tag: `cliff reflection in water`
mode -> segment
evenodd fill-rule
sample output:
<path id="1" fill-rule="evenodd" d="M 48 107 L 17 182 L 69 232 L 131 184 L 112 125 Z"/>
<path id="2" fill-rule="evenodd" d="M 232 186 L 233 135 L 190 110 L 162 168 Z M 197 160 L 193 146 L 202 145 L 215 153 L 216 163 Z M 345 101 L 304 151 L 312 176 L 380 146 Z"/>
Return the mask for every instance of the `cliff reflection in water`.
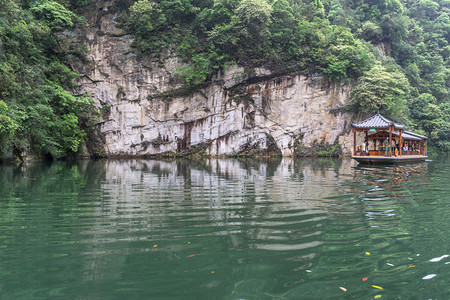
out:
<path id="1" fill-rule="evenodd" d="M 101 183 L 102 192 L 108 199 L 110 207 L 115 207 L 109 213 L 118 220 L 144 214 L 150 218 L 146 219 L 148 227 L 164 229 L 167 220 L 176 220 L 176 226 L 182 224 L 192 227 L 203 227 L 203 217 L 207 215 L 209 220 L 214 222 L 215 227 L 222 229 L 211 233 L 216 234 L 240 233 L 239 225 L 253 226 L 256 231 L 249 234 L 255 238 L 274 236 L 265 229 L 257 226 L 262 220 L 271 226 L 284 225 L 288 216 L 308 215 L 311 221 L 323 219 L 332 207 L 333 201 L 322 201 L 345 195 L 345 189 L 339 186 L 340 178 L 351 174 L 352 161 L 327 161 L 313 160 L 303 161 L 288 159 L 267 162 L 252 160 L 220 160 L 214 159 L 199 162 L 191 161 L 115 160 L 93 163 L 97 168 L 101 167 L 104 177 Z M 284 213 L 282 222 L 278 222 L 280 210 Z M 201 231 L 200 235 L 209 233 Z"/>
<path id="2" fill-rule="evenodd" d="M 222 294 L 234 298 L 245 298 L 248 291 L 253 295 L 265 297 L 255 286 L 255 281 L 271 285 L 271 294 L 295 298 L 316 291 L 318 282 L 325 285 L 333 278 L 350 276 L 352 272 L 367 272 L 367 268 L 376 268 L 377 261 L 361 263 L 361 257 L 353 254 L 386 249 L 393 246 L 410 247 L 404 240 L 414 231 L 414 222 L 400 222 L 406 213 L 403 204 L 422 201 L 421 182 L 426 181 L 427 164 L 400 166 L 358 166 L 351 160 L 314 159 L 306 160 L 284 158 L 266 161 L 257 160 L 211 159 L 199 161 L 177 160 L 104 160 L 0 167 L 0 205 L 4 218 L 0 220 L 0 229 L 10 233 L 4 237 L 0 253 L 6 259 L 19 254 L 24 262 L 16 265 L 13 260 L 3 266 L 11 272 L 2 274 L 3 281 L 26 278 L 43 262 L 54 271 L 46 277 L 29 279 L 39 288 L 41 280 L 47 282 L 57 277 L 78 283 L 72 288 L 75 293 L 81 287 L 88 293 L 102 289 L 105 296 L 120 295 L 120 285 L 124 278 L 137 290 L 146 291 L 147 295 L 182 296 L 177 292 L 206 297 L 194 288 L 199 285 L 212 292 L 220 287 Z M 200 279 L 193 288 L 186 275 L 200 278 L 212 270 L 226 274 L 220 280 Z M 193 254 L 199 254 L 195 265 L 185 259 Z M 62 265 L 72 265 L 70 272 Z M 22 228 L 28 228 L 25 238 Z"/>

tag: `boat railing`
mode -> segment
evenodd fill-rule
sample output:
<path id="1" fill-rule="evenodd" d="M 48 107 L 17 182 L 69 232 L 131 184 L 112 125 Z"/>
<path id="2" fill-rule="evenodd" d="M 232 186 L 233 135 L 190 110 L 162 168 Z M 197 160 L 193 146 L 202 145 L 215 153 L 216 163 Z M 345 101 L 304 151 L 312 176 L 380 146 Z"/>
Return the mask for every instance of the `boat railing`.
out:
<path id="1" fill-rule="evenodd" d="M 396 147 L 392 146 L 394 147 L 390 147 L 389 151 L 386 153 L 386 147 L 380 147 L 376 150 L 369 150 L 368 152 L 362 151 L 358 151 L 356 152 L 356 156 L 385 156 L 389 157 L 394 156 L 395 151 Z M 423 147 L 422 149 L 414 149 L 414 150 L 410 148 L 410 149 L 406 150 L 402 150 L 401 155 L 425 155 Z M 400 152 L 398 152 L 398 155 L 400 155 Z"/>

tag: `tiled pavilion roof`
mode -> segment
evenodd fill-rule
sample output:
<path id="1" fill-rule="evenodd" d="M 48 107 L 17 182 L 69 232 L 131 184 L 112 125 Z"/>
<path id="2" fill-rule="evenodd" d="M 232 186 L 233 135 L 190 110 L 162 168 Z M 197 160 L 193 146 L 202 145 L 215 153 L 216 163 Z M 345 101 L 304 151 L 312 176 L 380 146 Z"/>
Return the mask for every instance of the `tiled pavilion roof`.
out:
<path id="1" fill-rule="evenodd" d="M 381 114 L 378 113 L 373 116 L 363 121 L 359 122 L 352 122 L 352 127 L 357 128 L 363 129 L 374 128 L 388 128 L 393 125 L 395 129 L 403 129 L 405 125 L 396 123 L 388 119 L 381 115 Z"/>

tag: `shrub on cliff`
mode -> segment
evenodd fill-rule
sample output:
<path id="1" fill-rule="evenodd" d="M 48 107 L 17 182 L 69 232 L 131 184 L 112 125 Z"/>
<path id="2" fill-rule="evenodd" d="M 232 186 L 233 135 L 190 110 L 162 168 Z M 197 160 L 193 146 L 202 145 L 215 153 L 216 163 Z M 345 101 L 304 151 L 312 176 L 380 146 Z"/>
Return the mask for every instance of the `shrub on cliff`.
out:
<path id="1" fill-rule="evenodd" d="M 375 59 L 365 44 L 355 38 L 349 30 L 340 26 L 332 25 L 325 19 L 316 17 L 323 14 L 323 6 L 320 1 L 301 5 L 296 14 L 290 1 L 282 0 L 270 3 L 265 0 L 219 1 L 208 1 L 200 3 L 186 0 L 180 1 L 174 7 L 174 2 L 165 0 L 159 1 L 139 0 L 131 6 L 128 14 L 121 23 L 127 32 L 134 35 L 134 46 L 138 53 L 159 57 L 168 48 L 176 49 L 185 61 L 186 65 L 178 72 L 187 84 L 199 84 L 207 79 L 211 73 L 224 67 L 225 63 L 234 62 L 248 67 L 265 66 L 277 70 L 291 70 L 300 68 L 304 71 L 322 70 L 332 78 L 337 79 L 357 76 L 369 69 Z M 318 14 L 300 15 L 298 11 L 309 11 L 316 11 Z"/>
<path id="2" fill-rule="evenodd" d="M 400 117 L 404 115 L 407 110 L 406 104 L 406 100 L 409 95 L 409 83 L 406 77 L 400 72 L 396 70 L 389 71 L 385 68 L 379 65 L 367 71 L 360 77 L 357 83 L 352 90 L 351 100 L 357 111 L 366 112 L 373 112 L 378 110 L 387 115 L 393 117 Z"/>
<path id="3" fill-rule="evenodd" d="M 55 157 L 60 157 L 76 151 L 84 140 L 85 132 L 95 121 L 97 114 L 97 110 L 93 104 L 93 100 L 85 95 L 75 96 L 69 91 L 73 87 L 72 80 L 77 79 L 78 75 L 65 64 L 65 54 L 59 46 L 59 41 L 54 32 L 74 25 L 77 18 L 75 14 L 58 2 L 45 0 L 41 1 L 24 1 L 2 0 L 0 4 L 0 100 L 0 135 L 0 152 L 4 151 L 6 147 L 14 146 L 18 151 L 28 149 L 37 154 Z"/>
<path id="4" fill-rule="evenodd" d="M 342 148 L 340 144 L 336 141 L 336 143 L 332 144 L 327 143 L 323 140 L 321 141 L 314 141 L 311 146 L 303 146 L 298 140 L 294 144 L 294 155 L 302 157 L 339 157 L 342 153 Z"/>

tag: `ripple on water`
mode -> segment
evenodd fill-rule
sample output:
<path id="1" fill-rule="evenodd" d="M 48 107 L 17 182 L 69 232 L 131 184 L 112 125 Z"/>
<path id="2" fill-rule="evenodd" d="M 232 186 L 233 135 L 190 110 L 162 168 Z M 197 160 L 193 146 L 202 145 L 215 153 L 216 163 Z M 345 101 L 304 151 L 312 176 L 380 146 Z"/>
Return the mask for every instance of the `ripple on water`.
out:
<path id="1" fill-rule="evenodd" d="M 326 160 L 285 159 L 276 161 L 228 160 L 185 161 L 127 160 L 86 161 L 4 169 L 0 165 L 0 273 L 2 296 L 8 299 L 57 296 L 63 298 L 122 298 L 131 296 L 136 298 L 225 299 L 275 298 L 296 299 L 341 298 L 344 294 L 351 298 L 364 299 L 380 294 L 385 298 L 433 298 L 446 299 L 450 292 L 447 279 L 450 274 L 448 268 L 449 190 L 448 179 L 450 164 L 448 160 L 401 166 L 358 166 L 350 160 Z M 371 285 L 380 286 L 385 290 L 377 290 Z"/>

